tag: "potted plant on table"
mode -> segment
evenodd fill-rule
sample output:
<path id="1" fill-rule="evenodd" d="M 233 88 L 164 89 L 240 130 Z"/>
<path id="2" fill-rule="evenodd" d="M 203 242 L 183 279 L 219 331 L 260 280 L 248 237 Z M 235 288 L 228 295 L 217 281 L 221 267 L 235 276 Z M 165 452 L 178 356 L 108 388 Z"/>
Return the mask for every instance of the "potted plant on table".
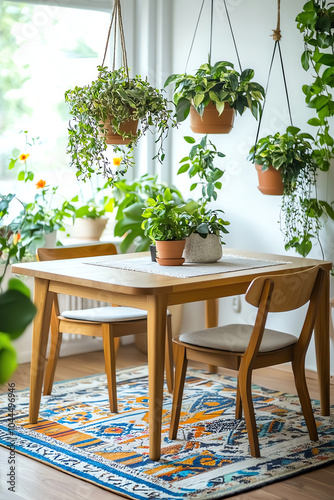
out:
<path id="1" fill-rule="evenodd" d="M 113 182 L 126 173 L 129 166 L 133 164 L 132 151 L 141 136 L 145 134 L 150 127 L 154 127 L 158 132 L 158 138 L 156 142 L 161 142 L 157 156 L 162 161 L 164 157 L 163 148 L 163 140 L 168 133 L 169 126 L 177 124 L 172 117 L 173 111 L 168 109 L 168 101 L 161 92 L 150 85 L 148 81 L 137 75 L 133 78 L 129 78 L 128 73 L 124 67 L 111 71 L 104 67 L 98 66 L 98 78 L 89 85 L 68 90 L 65 94 L 65 99 L 69 104 L 71 114 L 73 118 L 69 128 L 68 151 L 71 156 L 71 163 L 77 170 L 77 176 L 84 179 L 89 178 L 93 172 L 103 173 Z M 114 152 L 122 155 L 122 162 L 115 171 L 106 155 L 107 144 L 113 144 Z M 124 150 L 120 147 L 122 143 L 126 145 Z M 140 126 L 136 128 L 139 120 Z"/>
<path id="2" fill-rule="evenodd" d="M 157 182 L 157 176 L 152 176 L 145 174 L 131 182 L 123 179 L 115 183 L 112 193 L 114 204 L 117 209 L 115 218 L 116 222 L 114 229 L 114 236 L 119 237 L 124 237 L 119 247 L 123 253 L 127 252 L 132 244 L 135 246 L 135 252 L 147 251 L 151 243 L 151 239 L 146 235 L 142 226 L 143 218 L 142 214 L 146 203 L 149 198 L 156 199 L 158 195 L 163 195 L 168 186 L 172 197 L 176 205 L 180 205 L 185 203 L 181 192 L 174 186 L 169 186 L 165 183 L 161 183 Z"/>
<path id="3" fill-rule="evenodd" d="M 222 235 L 229 233 L 225 226 L 229 225 L 229 222 L 223 219 L 220 215 L 224 213 L 223 210 L 216 209 L 207 209 L 205 203 L 194 210 L 190 215 L 189 223 L 190 225 L 190 234 L 186 240 L 184 256 L 185 256 L 185 262 L 193 262 L 210 263 L 215 262 L 222 257 L 222 246 L 223 242 Z"/>
<path id="4" fill-rule="evenodd" d="M 145 208 L 142 215 L 145 220 L 141 223 L 145 233 L 156 245 L 158 256 L 157 261 L 160 265 L 169 266 L 182 265 L 184 261 L 182 255 L 185 244 L 185 239 L 189 234 L 189 214 L 184 211 L 184 205 L 177 205 L 173 199 L 170 189 L 167 188 L 163 195 L 158 195 L 156 199 L 150 198 L 147 200 Z"/>
<path id="5" fill-rule="evenodd" d="M 261 101 L 264 97 L 265 91 L 261 85 L 251 81 L 255 72 L 251 69 L 244 70 L 241 74 L 235 70 L 232 62 L 220 61 L 213 66 L 209 63 L 201 65 L 194 76 L 186 74 L 173 74 L 167 78 L 165 85 L 174 84 L 174 102 L 176 106 L 176 115 L 179 122 L 185 120 L 190 112 L 191 128 L 196 133 L 228 133 L 232 130 L 235 112 L 242 115 L 246 108 L 250 109 L 253 115 L 257 120 L 261 107 Z"/>

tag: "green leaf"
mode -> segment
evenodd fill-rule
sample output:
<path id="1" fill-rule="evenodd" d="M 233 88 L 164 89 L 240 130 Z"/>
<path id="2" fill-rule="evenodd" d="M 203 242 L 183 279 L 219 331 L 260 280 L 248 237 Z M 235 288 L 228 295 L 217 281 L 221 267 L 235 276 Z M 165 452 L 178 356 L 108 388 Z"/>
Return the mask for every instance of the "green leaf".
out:
<path id="1" fill-rule="evenodd" d="M 20 181 L 24 180 L 25 176 L 25 172 L 24 171 L 20 171 L 18 175 L 17 179 Z"/>
<path id="2" fill-rule="evenodd" d="M 224 110 L 225 106 L 225 102 L 217 102 L 216 105 L 217 110 L 219 114 L 220 116 Z"/>
<path id="3" fill-rule="evenodd" d="M 189 113 L 190 109 L 190 102 L 188 99 L 182 98 L 178 101 L 177 105 L 176 110 L 177 121 L 180 122 L 184 121 L 187 117 Z"/>
<path id="4" fill-rule="evenodd" d="M 179 169 L 177 173 L 177 175 L 184 173 L 190 168 L 190 164 L 189 163 L 185 163 L 187 164 L 182 165 Z"/>
<path id="5" fill-rule="evenodd" d="M 8 290 L 16 290 L 18 291 L 27 297 L 30 298 L 30 290 L 20 279 L 16 278 L 11 278 L 8 283 Z"/>
<path id="6" fill-rule="evenodd" d="M 17 366 L 16 352 L 12 344 L 11 345 L 10 337 L 4 333 L 0 332 L 0 384 L 6 383 L 10 378 L 14 372 Z"/>
<path id="7" fill-rule="evenodd" d="M 188 143 L 193 144 L 196 142 L 194 138 L 190 136 L 184 136 L 184 140 Z"/>
<path id="8" fill-rule="evenodd" d="M 334 55 L 330 54 L 322 54 L 318 62 L 327 66 L 334 66 Z"/>
<path id="9" fill-rule="evenodd" d="M 193 183 L 190 187 L 190 191 L 192 191 L 197 187 L 197 183 Z"/>
<path id="10" fill-rule="evenodd" d="M 317 118 L 313 117 L 315 118 L 311 118 L 307 123 L 310 125 L 315 126 L 319 126 L 321 125 L 321 121 Z"/>
<path id="11" fill-rule="evenodd" d="M 0 331 L 10 334 L 13 339 L 22 334 L 25 329 L 35 316 L 37 309 L 27 296 L 17 289 L 9 289 L 0 296 Z M 19 310 L 20 314 L 17 314 Z"/>
<path id="12" fill-rule="evenodd" d="M 201 104 L 204 99 L 205 96 L 204 93 L 200 93 L 196 94 L 193 100 L 194 102 L 195 107 L 197 107 Z"/>
<path id="13" fill-rule="evenodd" d="M 9 165 L 9 170 L 13 169 L 15 167 L 16 161 L 17 163 L 18 158 L 16 159 L 11 159 Z"/>
<path id="14" fill-rule="evenodd" d="M 301 64 L 304 70 L 307 71 L 309 69 L 310 65 L 309 66 L 310 52 L 307 50 L 306 50 L 302 53 L 301 60 Z"/>

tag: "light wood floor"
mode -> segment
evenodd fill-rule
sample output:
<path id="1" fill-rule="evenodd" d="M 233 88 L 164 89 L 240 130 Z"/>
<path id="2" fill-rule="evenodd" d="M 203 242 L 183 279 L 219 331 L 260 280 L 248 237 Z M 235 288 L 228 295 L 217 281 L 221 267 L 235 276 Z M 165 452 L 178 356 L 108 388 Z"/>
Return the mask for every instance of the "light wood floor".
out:
<path id="1" fill-rule="evenodd" d="M 103 499 L 114 500 L 123 498 L 86 482 L 18 454 L 16 456 L 16 494 L 8 493 L 5 474 L 8 470 L 8 450 L 0 447 L 0 500 L 7 500 L 21 498 L 25 500 L 86 500 L 91 499 L 98 500 Z M 334 464 L 323 468 L 240 495 L 234 496 L 233 500 L 296 500 L 334 500 Z M 104 371 L 103 352 L 93 352 L 59 359 L 56 375 L 56 380 L 64 380 Z M 253 382 L 266 387 L 296 394 L 291 372 L 277 369 L 262 369 L 254 372 Z M 118 354 L 117 363 L 119 368 L 147 363 L 147 356 L 141 353 L 133 344 L 120 347 Z M 29 384 L 29 364 L 20 365 L 13 378 L 17 390 L 27 388 Z M 312 378 L 308 382 L 311 398 L 320 398 L 316 380 Z M 331 402 L 334 400 L 334 385 L 331 385 Z M 223 373 L 236 375 L 234 371 L 221 370 Z M 0 392 L 6 392 L 8 387 L 0 386 Z"/>

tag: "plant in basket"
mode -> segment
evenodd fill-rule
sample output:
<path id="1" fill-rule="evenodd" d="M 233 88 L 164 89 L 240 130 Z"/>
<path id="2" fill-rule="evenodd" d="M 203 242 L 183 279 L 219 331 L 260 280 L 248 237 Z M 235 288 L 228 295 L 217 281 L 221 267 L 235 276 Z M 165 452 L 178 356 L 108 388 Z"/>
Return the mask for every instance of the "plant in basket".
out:
<path id="1" fill-rule="evenodd" d="M 182 122 L 190 114 L 192 131 L 200 133 L 229 133 L 233 126 L 235 111 L 241 115 L 248 107 L 253 115 L 257 119 L 261 110 L 261 101 L 264 97 L 265 91 L 261 85 L 251 81 L 254 75 L 254 69 L 245 69 L 241 74 L 235 70 L 232 63 L 225 61 L 220 61 L 212 66 L 209 62 L 200 66 L 195 75 L 181 74 L 173 74 L 167 78 L 165 85 L 174 84 L 174 102 L 176 106 L 177 121 Z"/>

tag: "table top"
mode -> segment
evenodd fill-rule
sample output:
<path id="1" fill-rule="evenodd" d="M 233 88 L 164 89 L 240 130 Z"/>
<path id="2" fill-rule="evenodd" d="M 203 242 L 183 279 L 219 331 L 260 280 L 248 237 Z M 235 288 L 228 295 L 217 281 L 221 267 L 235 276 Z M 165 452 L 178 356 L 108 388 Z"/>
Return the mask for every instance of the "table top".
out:
<path id="1" fill-rule="evenodd" d="M 96 257 L 54 261 L 34 262 L 15 264 L 11 267 L 14 274 L 22 274 L 53 281 L 99 289 L 112 292 L 116 292 L 134 295 L 148 295 L 188 291 L 204 288 L 208 288 L 231 284 L 248 283 L 261 274 L 274 274 L 301 270 L 316 265 L 320 265 L 328 271 L 332 268 L 332 262 L 305 258 L 287 256 L 224 248 L 224 255 L 236 255 L 256 259 L 282 261 L 286 263 L 262 268 L 250 269 L 240 271 L 198 276 L 189 278 L 178 278 L 121 269 L 87 265 L 90 259 L 96 259 Z M 110 259 L 125 259 L 142 257 L 150 254 L 146 252 L 144 253 L 122 254 L 110 256 Z"/>

